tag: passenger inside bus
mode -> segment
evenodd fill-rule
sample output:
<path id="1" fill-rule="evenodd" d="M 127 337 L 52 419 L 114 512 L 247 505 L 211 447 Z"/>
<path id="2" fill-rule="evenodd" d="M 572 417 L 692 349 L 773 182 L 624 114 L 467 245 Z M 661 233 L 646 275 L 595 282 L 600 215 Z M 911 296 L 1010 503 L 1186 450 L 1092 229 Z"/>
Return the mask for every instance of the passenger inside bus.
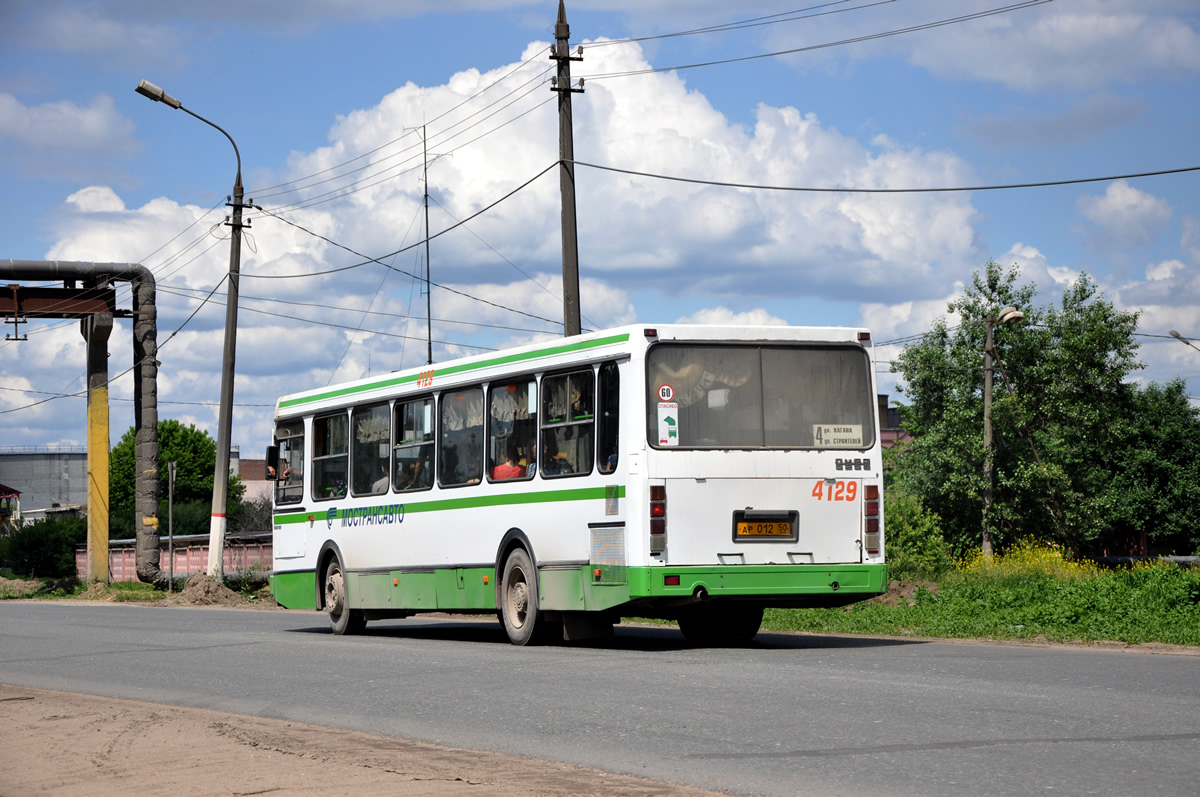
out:
<path id="1" fill-rule="evenodd" d="M 522 478 L 525 474 L 524 468 L 518 463 L 520 457 L 517 444 L 515 439 L 510 438 L 507 445 L 504 463 L 496 466 L 493 471 L 493 480 L 504 480 Z"/>
<path id="2" fill-rule="evenodd" d="M 559 453 L 556 437 L 554 433 L 550 432 L 543 435 L 543 460 L 542 464 L 543 474 L 550 476 L 568 474 L 574 472 L 574 468 L 564 455 Z"/>

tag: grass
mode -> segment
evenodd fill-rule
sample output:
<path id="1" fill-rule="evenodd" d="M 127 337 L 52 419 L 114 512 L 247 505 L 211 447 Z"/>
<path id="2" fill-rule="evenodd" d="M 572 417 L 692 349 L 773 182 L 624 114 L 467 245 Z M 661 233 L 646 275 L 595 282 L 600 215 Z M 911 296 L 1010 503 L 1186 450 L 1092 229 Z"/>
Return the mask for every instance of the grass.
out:
<path id="1" fill-rule="evenodd" d="M 861 603 L 837 610 L 768 610 L 762 627 L 767 630 L 1021 640 L 1036 639 L 1063 642 L 1117 641 L 1132 644 L 1153 642 L 1200 647 L 1200 572 L 1167 563 L 1151 562 L 1120 570 L 1103 570 L 1090 563 L 1070 561 L 1059 548 L 1026 541 L 1005 555 L 988 558 L 975 554 L 957 563 L 956 570 L 938 582 L 935 590 L 919 589 L 912 601 L 897 604 Z"/>

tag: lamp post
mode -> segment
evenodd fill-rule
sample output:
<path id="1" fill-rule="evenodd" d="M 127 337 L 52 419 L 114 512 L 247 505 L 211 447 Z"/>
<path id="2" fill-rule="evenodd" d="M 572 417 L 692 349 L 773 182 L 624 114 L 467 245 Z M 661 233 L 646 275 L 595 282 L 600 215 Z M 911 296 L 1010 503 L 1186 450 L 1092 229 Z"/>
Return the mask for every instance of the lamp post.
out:
<path id="1" fill-rule="evenodd" d="M 158 86 L 143 79 L 134 90 L 146 97 L 187 113 L 221 132 L 233 146 L 237 160 L 237 169 L 231 202 L 226 205 L 232 208 L 231 219 L 227 223 L 232 229 L 228 279 L 224 342 L 211 519 L 209 554 L 207 572 L 210 577 L 219 580 L 223 578 L 223 552 L 227 521 L 228 489 L 235 365 L 238 297 L 242 227 L 243 192 L 240 153 L 232 137 L 221 127 L 188 109 Z"/>
<path id="2" fill-rule="evenodd" d="M 988 557 L 993 555 L 993 543 L 990 520 L 993 498 L 994 466 L 993 457 L 993 436 L 991 419 L 993 379 L 993 328 L 996 323 L 1008 325 L 1014 324 L 1023 319 L 1024 313 L 1011 306 L 1003 308 L 995 317 L 986 318 L 986 331 L 984 379 L 984 474 L 985 478 L 981 552 Z"/>
<path id="3" fill-rule="evenodd" d="M 1184 337 L 1176 330 L 1169 330 L 1169 334 L 1173 337 L 1192 348 L 1200 352 L 1200 348 L 1196 346 L 1188 339 Z"/>

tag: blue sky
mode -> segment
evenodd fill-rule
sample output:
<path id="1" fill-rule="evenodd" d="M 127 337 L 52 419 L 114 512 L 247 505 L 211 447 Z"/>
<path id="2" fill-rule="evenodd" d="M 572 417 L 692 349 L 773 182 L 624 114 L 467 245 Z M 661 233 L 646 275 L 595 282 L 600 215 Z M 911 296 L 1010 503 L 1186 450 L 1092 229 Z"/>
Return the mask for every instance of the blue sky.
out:
<path id="1" fill-rule="evenodd" d="M 209 126 L 133 91 L 146 78 L 229 132 L 239 146 L 248 198 L 322 238 L 255 211 L 244 255 L 233 442 L 255 457 L 269 440 L 273 401 L 286 392 L 424 363 L 425 299 L 413 278 L 375 265 L 317 276 L 362 260 L 328 241 L 379 258 L 421 238 L 420 126 L 428 135 L 431 230 L 436 234 L 529 181 L 557 159 L 557 115 L 548 80 L 556 2 L 507 0 L 205 3 L 40 0 L 0 6 L 0 163 L 2 258 L 140 262 L 159 280 L 160 413 L 215 432 L 224 308 L 211 302 L 184 323 L 228 268 L 224 202 L 236 166 L 229 142 Z M 1191 0 L 1054 0 L 902 35 L 875 35 L 1014 5 L 1014 0 L 853 0 L 821 3 L 619 0 L 567 3 L 572 45 L 585 48 L 572 70 L 586 85 L 573 99 L 577 160 L 635 171 L 758 185 L 906 188 L 1040 182 L 1200 166 L 1200 11 Z M 1143 380 L 1187 379 L 1191 395 L 1200 395 L 1200 353 L 1164 336 L 1170 328 L 1200 338 L 1200 173 L 1012 191 L 889 195 L 784 193 L 667 182 L 579 166 L 577 180 L 584 327 L 678 320 L 868 326 L 880 342 L 924 332 L 987 259 L 1019 266 L 1047 304 L 1085 270 L 1120 307 L 1141 312 Z M 432 264 L 433 290 L 435 360 L 554 336 L 554 324 L 494 306 L 561 319 L 559 188 L 553 170 L 467 225 L 432 241 Z M 74 322 L 33 322 L 27 342 L 0 342 L 0 445 L 71 445 L 84 441 L 84 399 L 46 399 L 83 388 L 84 347 Z M 113 381 L 113 438 L 132 425 L 132 380 Z M 122 322 L 110 343 L 110 372 L 118 375 L 131 361 L 129 324 Z M 616 43 L 771 16 L 748 28 Z M 386 259 L 398 270 L 424 273 L 422 248 Z M 803 49 L 789 54 L 688 69 L 665 68 Z M 894 393 L 894 377 L 881 372 L 881 390 Z"/>

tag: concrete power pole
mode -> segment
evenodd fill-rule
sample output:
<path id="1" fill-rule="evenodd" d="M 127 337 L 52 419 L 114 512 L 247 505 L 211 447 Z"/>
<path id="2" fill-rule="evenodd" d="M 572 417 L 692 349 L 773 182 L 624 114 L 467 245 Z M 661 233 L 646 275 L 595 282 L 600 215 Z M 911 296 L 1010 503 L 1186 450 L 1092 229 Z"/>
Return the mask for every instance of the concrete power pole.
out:
<path id="1" fill-rule="evenodd" d="M 560 0 L 555 31 L 556 43 L 550 57 L 558 63 L 557 73 L 551 88 L 559 94 L 560 171 L 564 322 L 564 336 L 575 336 L 581 333 L 579 294 L 578 253 L 576 215 L 571 93 L 583 93 L 582 80 L 579 88 L 571 88 L 570 61 L 582 61 L 582 55 L 570 56 L 569 43 L 569 28 L 566 18 L 564 2 Z"/>

